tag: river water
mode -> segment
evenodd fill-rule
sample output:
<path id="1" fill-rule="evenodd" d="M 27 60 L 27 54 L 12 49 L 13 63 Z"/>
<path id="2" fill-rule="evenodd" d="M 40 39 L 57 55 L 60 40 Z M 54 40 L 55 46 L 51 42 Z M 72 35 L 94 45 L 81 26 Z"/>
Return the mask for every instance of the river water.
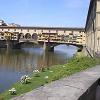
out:
<path id="1" fill-rule="evenodd" d="M 76 53 L 77 49 L 76 47 L 63 45 L 60 45 L 56 47 L 55 48 L 54 52 L 46 52 L 41 48 L 37 47 L 31 48 L 24 48 L 20 50 L 9 50 L 9 51 L 5 49 L 0 49 L 0 93 L 10 88 L 12 85 L 13 84 L 19 80 L 22 75 L 27 75 L 32 74 L 33 70 L 37 69 L 41 69 L 39 68 L 46 66 L 44 67 L 49 67 L 53 65 L 62 64 L 68 63 L 67 62 L 68 60 L 73 57 L 74 54 Z"/>

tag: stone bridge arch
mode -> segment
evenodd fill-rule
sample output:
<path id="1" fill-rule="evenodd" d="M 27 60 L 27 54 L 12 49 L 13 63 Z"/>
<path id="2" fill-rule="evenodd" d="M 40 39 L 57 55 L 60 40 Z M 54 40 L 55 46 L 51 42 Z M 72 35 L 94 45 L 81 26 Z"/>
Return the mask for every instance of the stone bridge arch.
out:
<path id="1" fill-rule="evenodd" d="M 24 39 L 24 34 L 23 33 L 19 33 L 18 38 L 19 39 Z"/>
<path id="2" fill-rule="evenodd" d="M 24 39 L 31 39 L 32 37 L 30 33 L 26 33 L 24 37 L 26 38 Z"/>
<path id="3" fill-rule="evenodd" d="M 67 43 L 58 43 L 48 42 L 44 42 L 43 48 L 47 51 L 54 51 L 54 47 L 55 47 L 62 44 L 68 45 L 72 45 L 78 47 L 78 51 L 82 51 L 84 46 L 80 44 Z"/>
<path id="4" fill-rule="evenodd" d="M 38 35 L 35 33 L 32 34 L 32 39 L 35 40 L 39 39 L 38 38 Z"/>
<path id="5" fill-rule="evenodd" d="M 35 33 L 32 34 L 32 35 L 29 33 L 23 34 L 25 33 L 19 33 L 18 38 L 19 41 L 13 46 L 16 48 L 21 48 L 21 46 L 25 44 L 30 44 L 28 45 L 32 44 L 31 45 L 37 44 L 36 45 L 38 44 L 37 38 L 38 40 L 38 35 Z"/>

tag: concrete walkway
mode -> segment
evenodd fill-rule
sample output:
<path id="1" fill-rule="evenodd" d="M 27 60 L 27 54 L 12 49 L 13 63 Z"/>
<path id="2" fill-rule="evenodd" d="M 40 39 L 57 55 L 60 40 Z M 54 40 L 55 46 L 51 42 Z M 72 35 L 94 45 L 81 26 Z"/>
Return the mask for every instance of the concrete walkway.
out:
<path id="1" fill-rule="evenodd" d="M 78 100 L 79 97 L 91 86 L 94 82 L 100 78 L 100 66 L 97 66 L 93 68 L 87 70 L 73 75 L 69 77 L 64 78 L 59 80 L 46 85 L 42 87 L 36 89 L 32 91 L 22 95 L 18 97 L 11 99 L 14 100 Z"/>

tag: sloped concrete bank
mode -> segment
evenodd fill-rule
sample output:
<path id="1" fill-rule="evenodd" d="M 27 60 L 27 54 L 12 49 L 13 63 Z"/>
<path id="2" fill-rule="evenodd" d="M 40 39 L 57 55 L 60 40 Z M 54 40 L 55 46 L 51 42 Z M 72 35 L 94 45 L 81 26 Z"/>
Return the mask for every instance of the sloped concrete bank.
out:
<path id="1" fill-rule="evenodd" d="M 100 100 L 99 93 L 100 95 L 100 85 L 99 87 L 100 80 L 99 82 L 100 74 L 100 67 L 98 64 L 98 66 L 91 68 L 87 70 L 73 75 L 69 77 L 64 78 L 59 80 L 46 85 L 36 89 L 30 92 L 24 94 L 18 97 L 11 99 L 14 100 Z"/>

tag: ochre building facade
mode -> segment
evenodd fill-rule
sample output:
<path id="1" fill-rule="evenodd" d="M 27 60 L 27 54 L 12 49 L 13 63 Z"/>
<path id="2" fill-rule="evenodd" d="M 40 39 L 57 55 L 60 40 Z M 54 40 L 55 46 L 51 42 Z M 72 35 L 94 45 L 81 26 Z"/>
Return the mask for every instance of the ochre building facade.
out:
<path id="1" fill-rule="evenodd" d="M 100 54 L 100 0 L 91 0 L 90 3 L 88 14 L 86 24 L 85 30 L 86 36 L 86 47 L 88 51 L 89 51 L 92 56 Z"/>

